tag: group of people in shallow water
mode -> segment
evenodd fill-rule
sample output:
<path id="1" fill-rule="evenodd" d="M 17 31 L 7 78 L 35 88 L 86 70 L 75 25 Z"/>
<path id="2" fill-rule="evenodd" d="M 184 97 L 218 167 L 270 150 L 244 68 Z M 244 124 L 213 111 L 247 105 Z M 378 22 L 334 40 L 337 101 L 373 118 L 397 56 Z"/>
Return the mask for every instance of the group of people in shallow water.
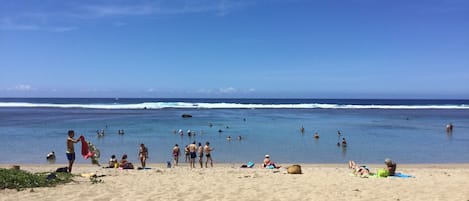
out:
<path id="1" fill-rule="evenodd" d="M 345 146 L 347 146 L 347 142 L 345 138 L 344 137 L 343 138 L 341 133 L 339 130 L 337 133 L 338 137 L 337 146 L 347 147 Z M 313 138 L 317 140 L 317 139 L 321 138 L 320 137 L 318 132 L 315 132 L 313 136 Z M 303 135 L 305 132 L 305 128 L 302 126 L 301 125 L 300 131 Z M 340 138 L 342 137 L 342 141 L 340 141 Z"/>
<path id="2" fill-rule="evenodd" d="M 185 146 L 184 149 L 185 158 L 185 162 L 189 162 L 189 165 L 191 169 L 196 167 L 196 158 L 198 158 L 198 162 L 201 168 L 203 168 L 203 161 L 204 155 L 206 159 L 205 161 L 205 165 L 206 169 L 208 167 L 208 163 L 210 162 L 210 166 L 213 167 L 213 160 L 211 154 L 211 152 L 215 149 L 211 147 L 210 148 L 210 143 L 207 141 L 204 146 L 199 141 L 198 146 L 195 140 L 194 142 L 190 144 Z M 174 166 L 178 166 L 179 162 L 179 158 L 181 151 L 178 144 L 174 144 L 176 145 L 172 148 L 173 162 Z"/>

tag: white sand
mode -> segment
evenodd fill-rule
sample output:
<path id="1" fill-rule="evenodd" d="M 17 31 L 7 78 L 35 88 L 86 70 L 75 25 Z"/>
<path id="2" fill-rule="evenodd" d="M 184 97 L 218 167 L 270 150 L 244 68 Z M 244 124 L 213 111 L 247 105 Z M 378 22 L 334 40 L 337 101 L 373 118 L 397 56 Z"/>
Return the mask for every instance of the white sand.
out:
<path id="1" fill-rule="evenodd" d="M 274 170 L 269 170 L 257 168 L 247 169 L 238 168 L 242 164 L 215 164 L 214 168 L 202 169 L 198 168 L 190 170 L 186 164 L 175 168 L 166 168 L 164 164 L 150 164 L 151 170 L 131 170 L 105 169 L 95 166 L 78 164 L 74 168 L 74 174 L 89 173 L 95 173 L 106 176 L 98 178 L 104 182 L 92 185 L 88 178 L 80 177 L 75 177 L 73 183 L 46 188 L 35 188 L 33 192 L 29 189 L 18 192 L 14 190 L 0 190 L 0 200 L 114 200 L 118 201 L 127 200 L 253 200 L 353 200 L 410 200 L 455 200 L 464 201 L 469 200 L 469 164 L 442 164 L 398 165 L 398 172 L 414 175 L 416 178 L 362 178 L 350 176 L 351 170 L 344 164 L 310 164 L 302 165 L 303 174 L 299 175 L 286 174 L 286 169 Z M 21 165 L 21 169 L 34 172 L 54 171 L 58 167 L 67 165 Z M 373 172 L 385 165 L 378 164 L 369 166 Z M 8 168 L 9 165 L 3 164 L 0 168 Z M 280 164 L 286 167 L 290 164 Z"/>

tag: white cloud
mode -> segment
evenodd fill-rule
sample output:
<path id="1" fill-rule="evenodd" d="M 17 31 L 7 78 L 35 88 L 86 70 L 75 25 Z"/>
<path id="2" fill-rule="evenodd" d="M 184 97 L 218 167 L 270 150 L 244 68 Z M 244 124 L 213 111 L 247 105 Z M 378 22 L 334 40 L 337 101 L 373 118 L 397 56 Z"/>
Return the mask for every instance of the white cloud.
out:
<path id="1" fill-rule="evenodd" d="M 238 91 L 234 88 L 232 87 L 229 87 L 225 88 L 220 88 L 219 91 L 221 93 L 235 93 Z"/>
<path id="2" fill-rule="evenodd" d="M 49 28 L 51 31 L 56 32 L 65 32 L 74 30 L 78 29 L 77 27 L 73 26 L 68 26 L 64 27 L 53 27 Z"/>
<path id="3" fill-rule="evenodd" d="M 156 92 L 157 90 L 153 88 L 150 88 L 146 90 L 148 92 L 153 93 L 151 92 Z"/>
<path id="4" fill-rule="evenodd" d="M 139 1 L 129 0 L 124 0 L 120 1 L 95 1 L 83 2 L 79 4 L 73 3 L 66 3 L 59 1 L 49 5 L 46 4 L 33 10 L 26 8 L 18 7 L 15 12 L 3 12 L 3 15 L 0 8 L 0 30 L 32 31 L 33 30 L 59 32 L 64 32 L 78 29 L 78 25 L 84 21 L 89 20 L 98 20 L 102 18 L 116 18 L 124 16 L 149 16 L 172 15 L 177 15 L 195 13 L 212 13 L 219 16 L 223 16 L 228 14 L 235 10 L 250 5 L 255 4 L 255 1 L 243 0 L 193 0 L 189 1 L 185 0 L 161 0 L 157 1 L 143 0 Z M 125 23 L 118 21 L 111 24 L 117 27 L 127 25 Z"/>
<path id="5" fill-rule="evenodd" d="M 25 84 L 20 84 L 18 85 L 13 88 L 9 88 L 10 91 L 30 91 L 35 90 L 31 85 Z"/>
<path id="6" fill-rule="evenodd" d="M 251 88 L 247 90 L 249 91 L 247 92 L 255 92 L 257 90 L 253 88 Z"/>

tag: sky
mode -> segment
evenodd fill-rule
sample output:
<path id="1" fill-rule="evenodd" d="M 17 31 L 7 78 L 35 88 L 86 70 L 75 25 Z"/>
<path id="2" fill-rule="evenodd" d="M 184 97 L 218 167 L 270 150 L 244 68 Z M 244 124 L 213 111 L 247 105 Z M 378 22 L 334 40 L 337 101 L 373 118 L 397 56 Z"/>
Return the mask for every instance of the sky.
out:
<path id="1" fill-rule="evenodd" d="M 93 97 L 202 98 L 410 98 L 469 99 L 469 0 L 415 0 L 198 0 L 86 0 L 74 1 L 52 0 L 0 0 L 0 97 Z"/>

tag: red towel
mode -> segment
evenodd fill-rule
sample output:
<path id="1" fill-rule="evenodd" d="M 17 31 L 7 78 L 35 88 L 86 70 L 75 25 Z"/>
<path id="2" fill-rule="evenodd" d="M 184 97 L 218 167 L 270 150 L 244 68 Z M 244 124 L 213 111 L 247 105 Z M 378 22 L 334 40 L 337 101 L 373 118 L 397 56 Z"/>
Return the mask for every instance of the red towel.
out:
<path id="1" fill-rule="evenodd" d="M 95 154 L 92 152 L 90 152 L 88 144 L 85 139 L 84 136 L 80 136 L 80 140 L 82 144 L 82 156 L 86 159 L 87 159 L 92 156 Z"/>

